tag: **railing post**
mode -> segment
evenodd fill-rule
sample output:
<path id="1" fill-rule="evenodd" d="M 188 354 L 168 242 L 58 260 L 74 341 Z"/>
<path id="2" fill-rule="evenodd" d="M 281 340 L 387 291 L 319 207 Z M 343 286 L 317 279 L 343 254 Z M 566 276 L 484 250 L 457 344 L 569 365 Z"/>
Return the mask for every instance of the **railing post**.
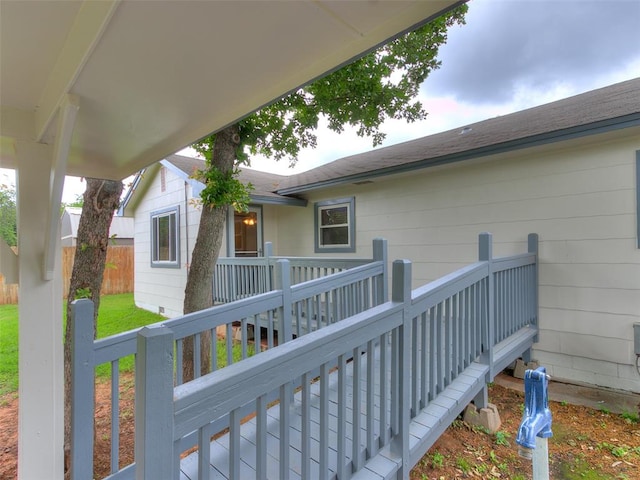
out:
<path id="1" fill-rule="evenodd" d="M 136 480 L 148 480 L 174 477 L 173 409 L 173 332 L 167 327 L 145 328 L 138 333 L 137 340 L 135 393 L 135 448 Z"/>
<path id="2" fill-rule="evenodd" d="M 532 289 L 533 287 L 533 318 L 532 320 L 537 332 L 539 331 L 539 264 L 539 243 L 538 234 L 530 233 L 528 236 L 528 252 L 535 254 L 535 259 L 533 284 Z M 538 342 L 538 332 L 533 340 L 535 344 Z"/>
<path id="3" fill-rule="evenodd" d="M 87 299 L 72 301 L 71 308 L 71 368 L 71 379 L 66 380 L 71 382 L 70 416 L 71 432 L 70 444 L 71 452 L 71 480 L 93 478 L 94 429 L 95 395 L 94 345 L 94 303 Z"/>
<path id="4" fill-rule="evenodd" d="M 265 268 L 265 284 L 266 288 L 265 292 L 268 292 L 272 290 L 273 282 L 271 265 L 271 261 L 270 259 L 273 255 L 273 247 L 272 242 L 265 242 L 264 246 Z"/>
<path id="5" fill-rule="evenodd" d="M 397 477 L 408 479 L 411 467 L 409 456 L 410 393 L 411 381 L 409 374 L 411 367 L 410 363 L 411 327 L 410 309 L 411 305 L 411 262 L 407 260 L 395 260 L 393 266 L 392 302 L 403 302 L 403 324 L 399 328 L 397 341 L 394 337 L 392 355 L 393 382 L 392 392 L 397 398 L 392 401 L 392 420 L 395 418 L 396 428 L 393 432 L 393 438 L 391 444 L 391 450 L 394 455 L 401 456 L 402 460 L 402 466 Z"/>
<path id="6" fill-rule="evenodd" d="M 484 345 L 483 353 L 481 357 L 481 362 L 489 366 L 489 371 L 487 379 L 487 383 L 492 382 L 494 378 L 493 363 L 493 350 L 495 338 L 495 296 L 494 275 L 492 262 L 493 258 L 492 243 L 492 234 L 487 232 L 479 234 L 479 260 L 488 262 L 488 275 L 486 297 L 487 313 L 486 324 L 484 328 L 486 332 L 483 339 Z"/>
<path id="7" fill-rule="evenodd" d="M 282 259 L 277 261 L 276 266 L 276 290 L 282 290 L 282 306 L 279 312 L 280 321 L 281 323 L 278 335 L 278 344 L 292 340 L 292 313 L 291 286 L 290 263 L 288 259 Z"/>
<path id="8" fill-rule="evenodd" d="M 387 240 L 380 238 L 375 238 L 373 241 L 373 260 L 382 262 L 383 266 L 382 282 L 378 282 L 376 291 L 377 301 L 376 306 L 386 302 L 388 298 L 388 257 Z"/>

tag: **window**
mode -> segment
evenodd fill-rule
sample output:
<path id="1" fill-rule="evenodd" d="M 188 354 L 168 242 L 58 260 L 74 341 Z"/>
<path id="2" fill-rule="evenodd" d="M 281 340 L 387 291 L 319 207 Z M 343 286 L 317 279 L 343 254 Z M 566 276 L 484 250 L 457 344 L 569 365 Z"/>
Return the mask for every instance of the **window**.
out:
<path id="1" fill-rule="evenodd" d="M 355 252 L 355 198 L 350 198 L 318 202 L 315 205 L 315 253 L 326 252 L 332 253 L 339 252 Z"/>
<path id="2" fill-rule="evenodd" d="M 157 267 L 180 268 L 179 251 L 179 213 L 178 206 L 164 210 L 151 213 L 151 267 Z"/>

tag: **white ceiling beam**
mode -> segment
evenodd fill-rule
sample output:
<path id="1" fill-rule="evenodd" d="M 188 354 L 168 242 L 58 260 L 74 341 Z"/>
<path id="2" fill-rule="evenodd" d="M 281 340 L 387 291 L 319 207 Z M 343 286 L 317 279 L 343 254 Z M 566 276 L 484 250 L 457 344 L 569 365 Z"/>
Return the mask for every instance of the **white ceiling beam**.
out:
<path id="1" fill-rule="evenodd" d="M 74 126 L 79 106 L 78 98 L 68 94 L 59 110 L 58 129 L 53 150 L 53 160 L 51 166 L 51 172 L 49 201 L 50 209 L 47 221 L 43 267 L 43 280 L 52 280 L 55 266 L 56 253 L 60 240 L 59 235 L 60 209 L 68 158 Z"/>
<path id="2" fill-rule="evenodd" d="M 84 2 L 75 19 L 64 46 L 57 60 L 40 98 L 36 111 L 35 128 L 37 142 L 47 141 L 45 136 L 53 121 L 58 110 L 64 101 L 65 95 L 71 92 L 74 83 L 106 29 L 121 0 L 109 0 L 95 1 L 89 0 Z"/>

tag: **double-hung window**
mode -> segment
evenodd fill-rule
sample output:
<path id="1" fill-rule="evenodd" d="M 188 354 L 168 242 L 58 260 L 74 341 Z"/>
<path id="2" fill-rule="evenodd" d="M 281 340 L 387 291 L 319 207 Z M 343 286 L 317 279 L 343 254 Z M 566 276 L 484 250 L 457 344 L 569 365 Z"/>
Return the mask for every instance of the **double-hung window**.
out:
<path id="1" fill-rule="evenodd" d="M 331 253 L 344 252 L 355 252 L 355 198 L 349 198 L 317 202 L 315 206 L 315 253 L 327 252 Z"/>
<path id="2" fill-rule="evenodd" d="M 151 213 L 151 267 L 180 268 L 179 251 L 179 210 L 177 206 L 171 208 Z"/>

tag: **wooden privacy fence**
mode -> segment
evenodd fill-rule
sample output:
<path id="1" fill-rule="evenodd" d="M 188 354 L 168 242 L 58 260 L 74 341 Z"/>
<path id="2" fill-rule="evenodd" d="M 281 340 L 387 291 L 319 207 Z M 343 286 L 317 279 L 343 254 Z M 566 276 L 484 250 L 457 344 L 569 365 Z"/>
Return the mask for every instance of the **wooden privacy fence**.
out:
<path id="1" fill-rule="evenodd" d="M 101 291 L 101 295 L 107 295 L 133 292 L 134 286 L 134 248 L 132 245 L 120 246 L 108 246 L 106 264 Z M 72 272 L 76 247 L 62 247 L 63 298 L 67 298 L 69 285 Z M 5 284 L 4 278 L 0 273 L 0 305 L 7 304 L 18 304 L 18 284 Z"/>

